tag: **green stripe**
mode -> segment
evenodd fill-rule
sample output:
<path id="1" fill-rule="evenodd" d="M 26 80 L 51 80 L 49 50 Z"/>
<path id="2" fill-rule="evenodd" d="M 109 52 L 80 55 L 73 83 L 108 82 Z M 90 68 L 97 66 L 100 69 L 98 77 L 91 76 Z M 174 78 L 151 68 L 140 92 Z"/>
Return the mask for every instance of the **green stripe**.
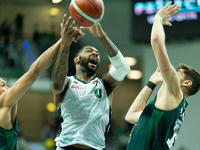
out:
<path id="1" fill-rule="evenodd" d="M 9 150 L 14 150 L 14 148 L 16 144 L 15 134 L 13 130 L 12 132 L 6 132 L 6 136 L 8 147 Z"/>
<path id="2" fill-rule="evenodd" d="M 111 117 L 112 111 L 112 107 L 110 105 L 109 112 L 109 121 L 106 127 L 105 134 L 104 132 L 105 140 L 107 139 L 107 134 L 109 130 L 111 123 Z"/>
<path id="3" fill-rule="evenodd" d="M 152 145 L 152 141 L 155 140 L 151 137 L 154 137 L 155 131 L 155 129 L 157 133 L 158 129 L 158 126 L 162 117 L 164 113 L 165 112 L 156 111 L 158 110 L 153 110 L 153 112 L 149 121 L 149 122 L 146 135 L 145 140 L 147 142 L 144 142 L 148 144 L 146 145 Z"/>
<path id="4" fill-rule="evenodd" d="M 94 79 L 96 78 L 94 77 L 92 77 L 90 81 L 87 83 L 77 78 L 75 74 L 73 77 L 77 80 L 85 84 L 91 83 L 90 82 Z"/>
<path id="5" fill-rule="evenodd" d="M 62 127 L 61 123 L 63 122 L 63 119 L 61 115 L 61 106 L 58 110 L 58 112 L 60 120 L 60 125 L 58 131 L 57 138 L 59 136 L 62 131 Z"/>

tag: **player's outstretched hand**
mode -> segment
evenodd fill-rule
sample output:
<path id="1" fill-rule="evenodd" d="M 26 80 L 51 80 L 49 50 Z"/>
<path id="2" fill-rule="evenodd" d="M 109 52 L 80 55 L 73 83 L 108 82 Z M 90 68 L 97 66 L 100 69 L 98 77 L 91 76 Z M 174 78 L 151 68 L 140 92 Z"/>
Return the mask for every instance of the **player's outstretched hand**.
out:
<path id="1" fill-rule="evenodd" d="M 82 31 L 82 30 L 76 27 L 74 27 L 75 23 L 75 20 L 74 22 L 70 16 L 67 21 L 66 17 L 67 19 L 66 13 L 63 17 L 63 20 L 61 24 L 61 33 L 62 43 L 64 47 L 65 48 L 69 47 L 73 41 L 76 42 L 80 39 L 79 38 L 85 35 Z"/>
<path id="2" fill-rule="evenodd" d="M 172 4 L 174 5 L 168 6 L 173 2 L 171 1 L 169 2 L 161 9 L 156 13 L 155 17 L 160 17 L 162 18 L 161 21 L 163 25 L 165 25 L 172 26 L 172 25 L 171 23 L 167 21 L 170 17 L 177 13 L 180 9 L 180 6 L 177 6 L 177 4 Z"/>
<path id="3" fill-rule="evenodd" d="M 91 33 L 94 37 L 95 36 L 99 38 L 102 38 L 104 35 L 105 34 L 101 25 L 100 24 L 101 23 L 96 24 L 95 26 L 87 27 L 82 27 L 82 26 L 79 28 L 84 29 L 90 32 L 90 35 Z"/>

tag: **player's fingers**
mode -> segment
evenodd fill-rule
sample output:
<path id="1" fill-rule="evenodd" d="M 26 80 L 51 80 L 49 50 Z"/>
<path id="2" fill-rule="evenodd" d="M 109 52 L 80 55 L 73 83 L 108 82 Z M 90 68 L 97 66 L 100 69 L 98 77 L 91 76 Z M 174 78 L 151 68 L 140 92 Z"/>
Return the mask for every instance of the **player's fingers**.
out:
<path id="1" fill-rule="evenodd" d="M 71 25 L 70 25 L 68 29 L 69 29 L 69 30 L 71 33 L 73 29 L 74 30 L 75 21 L 73 21 Z"/>
<path id="2" fill-rule="evenodd" d="M 85 30 L 89 31 L 89 27 L 86 27 L 80 26 L 80 28 Z"/>
<path id="3" fill-rule="evenodd" d="M 64 14 L 62 23 L 65 24 L 66 23 L 66 19 L 67 15 L 65 14 Z"/>
<path id="4" fill-rule="evenodd" d="M 83 31 L 79 29 L 75 31 L 74 38 L 75 36 L 74 40 L 76 43 L 79 39 L 79 38 L 85 35 L 85 33 L 81 32 Z"/>
<path id="5" fill-rule="evenodd" d="M 177 7 L 173 9 L 170 13 L 171 17 L 172 16 L 177 13 L 180 9 L 180 6 L 177 6 Z"/>
<path id="6" fill-rule="evenodd" d="M 172 5 L 167 9 L 171 10 L 174 9 L 177 5 L 178 4 L 174 4 Z"/>
<path id="7" fill-rule="evenodd" d="M 169 22 L 166 22 L 165 25 L 167 25 L 171 27 L 173 25 Z"/>
<path id="8" fill-rule="evenodd" d="M 164 8 L 168 8 L 168 6 L 173 2 L 171 1 L 167 3 L 164 7 Z"/>
<path id="9" fill-rule="evenodd" d="M 72 19 L 71 16 L 70 16 L 65 24 L 66 29 L 68 29 L 68 27 Z"/>

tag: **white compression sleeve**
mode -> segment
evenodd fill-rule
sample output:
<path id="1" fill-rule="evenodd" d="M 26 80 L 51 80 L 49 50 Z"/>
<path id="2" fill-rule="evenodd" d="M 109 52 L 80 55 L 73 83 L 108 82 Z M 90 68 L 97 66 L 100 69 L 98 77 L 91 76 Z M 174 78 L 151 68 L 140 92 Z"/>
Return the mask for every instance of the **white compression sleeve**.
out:
<path id="1" fill-rule="evenodd" d="M 112 65 L 114 65 L 110 68 L 109 72 L 112 77 L 117 81 L 122 81 L 126 75 L 130 72 L 130 67 L 126 61 L 125 60 L 123 56 L 119 50 L 117 54 L 117 55 L 113 57 L 109 57 L 109 59 Z"/>

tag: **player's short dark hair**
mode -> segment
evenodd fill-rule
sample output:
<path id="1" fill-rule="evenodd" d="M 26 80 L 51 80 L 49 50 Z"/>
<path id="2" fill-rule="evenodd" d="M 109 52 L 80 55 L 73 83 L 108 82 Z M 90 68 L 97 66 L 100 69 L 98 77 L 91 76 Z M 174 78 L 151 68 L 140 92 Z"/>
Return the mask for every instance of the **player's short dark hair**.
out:
<path id="1" fill-rule="evenodd" d="M 185 73 L 185 78 L 183 79 L 187 80 L 191 80 L 192 81 L 192 85 L 188 88 L 187 94 L 190 95 L 190 96 L 195 94 L 199 91 L 200 87 L 200 75 L 198 71 L 193 68 L 189 66 L 184 64 L 180 64 L 178 68 L 177 69 L 177 70 L 182 69 L 183 69 L 184 75 Z"/>
<path id="2" fill-rule="evenodd" d="M 85 48 L 83 47 L 77 51 L 75 55 L 75 57 L 78 57 L 83 50 Z"/>

